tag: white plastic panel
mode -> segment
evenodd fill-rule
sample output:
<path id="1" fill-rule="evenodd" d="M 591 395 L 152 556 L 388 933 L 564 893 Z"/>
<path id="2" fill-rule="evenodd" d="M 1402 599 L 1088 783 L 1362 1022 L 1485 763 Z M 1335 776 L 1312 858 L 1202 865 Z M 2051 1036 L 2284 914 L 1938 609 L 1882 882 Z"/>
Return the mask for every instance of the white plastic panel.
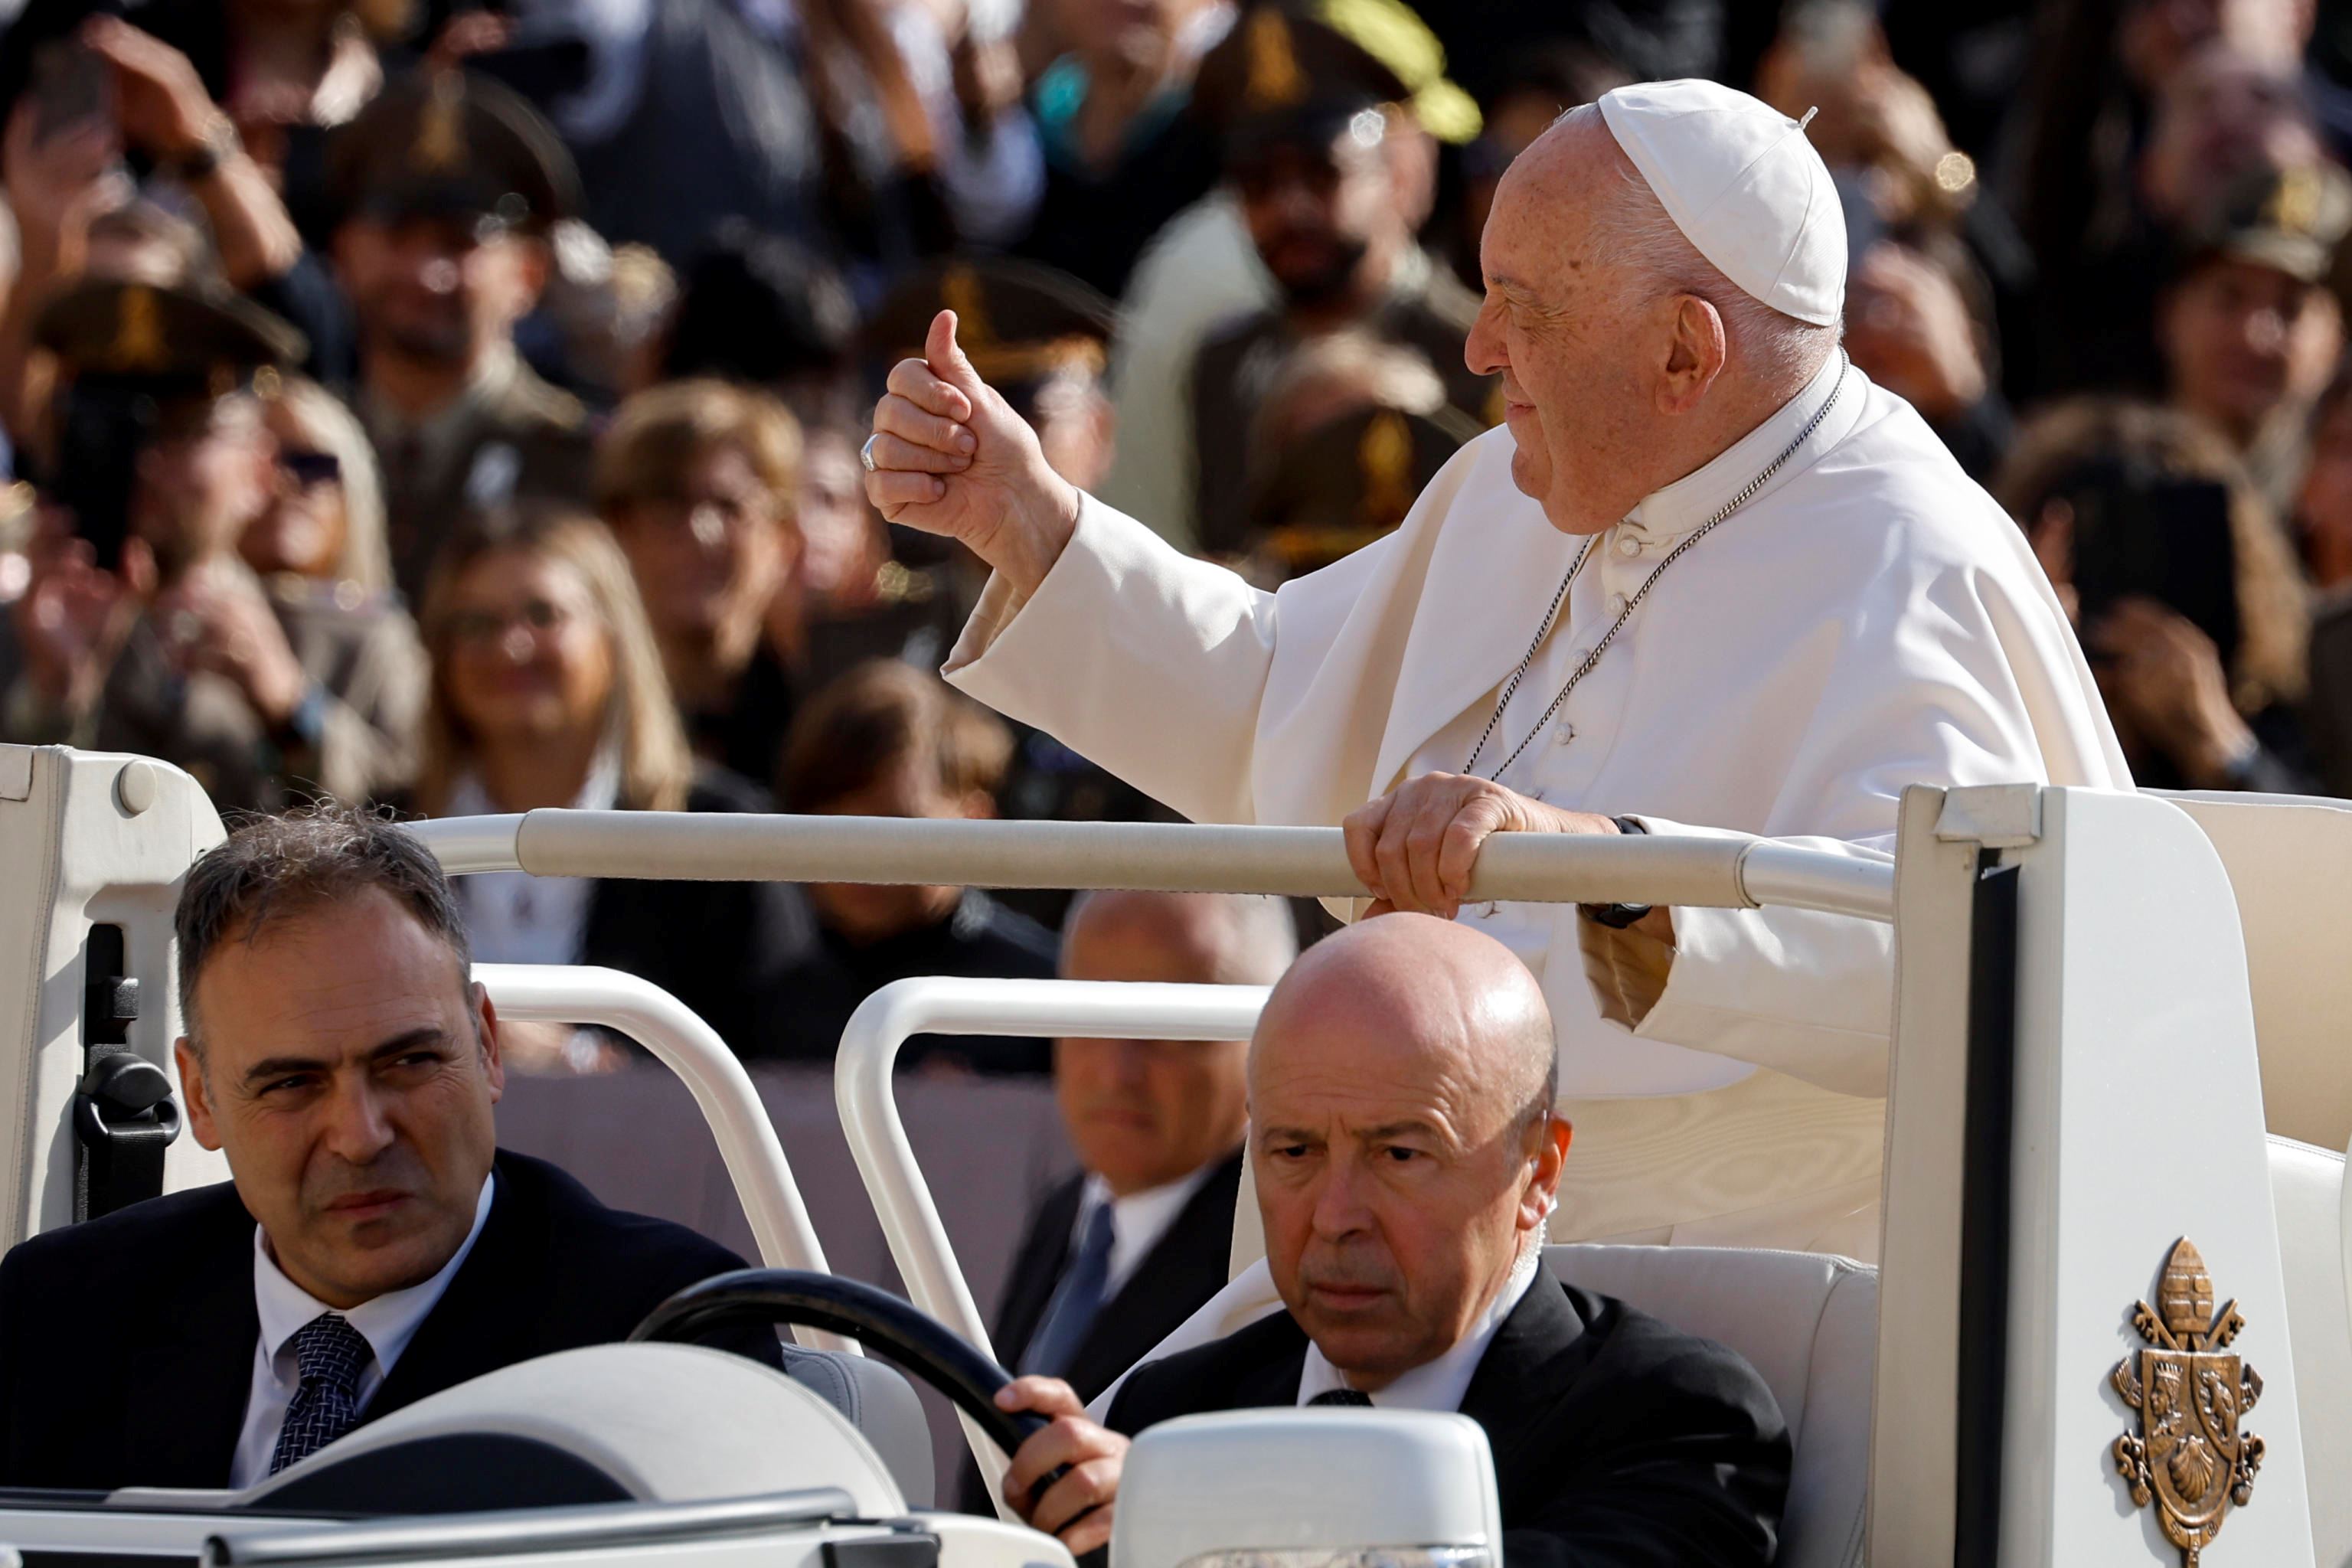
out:
<path id="1" fill-rule="evenodd" d="M 174 1077 L 173 1045 L 179 1033 L 173 914 L 187 866 L 224 837 L 217 815 L 193 778 L 178 769 L 140 757 L 0 745 L 0 1091 L 14 1112 L 0 1119 L 0 1247 L 72 1221 L 76 1148 L 70 1126 L 70 1105 L 85 1067 L 82 1024 L 85 945 L 92 923 L 123 927 L 126 963 L 141 986 L 141 1016 L 127 1031 L 131 1047 Z M 201 1149 L 184 1128 L 165 1155 L 166 1191 L 226 1180 L 226 1161 Z"/>
<path id="2" fill-rule="evenodd" d="M 2248 1326 L 2231 1348 L 2263 1374 L 2266 1391 L 2243 1425 L 2268 1444 L 2250 1507 L 2233 1510 L 2202 1560 L 2205 1568 L 2268 1568 L 2314 1560 L 2298 1401 L 2272 1194 L 2245 957 L 2231 886 L 2204 833 L 2177 806 L 2149 796 L 2055 789 L 2045 794 L 2042 841 L 2011 853 L 2021 865 L 2015 1119 L 2001 1561 L 2004 1568 L 2178 1563 L 2149 1510 L 2134 1510 L 2109 1458 L 2114 1440 L 2138 1421 L 2107 1381 L 2110 1369 L 2142 1345 L 2129 1321 L 2135 1300 L 2154 1300 L 2159 1268 L 2183 1235 L 2200 1248 L 2221 1300 L 2235 1299 Z"/>
<path id="3" fill-rule="evenodd" d="M 1460 1414 L 1277 1407 L 1187 1416 L 1154 1426 L 1139 1437 L 1125 1461 L 1110 1556 L 1122 1568 L 1176 1568 L 1205 1554 L 1251 1549 L 1276 1552 L 1355 1547 L 1501 1547 L 1502 1528 L 1491 1453 L 1484 1428 Z"/>

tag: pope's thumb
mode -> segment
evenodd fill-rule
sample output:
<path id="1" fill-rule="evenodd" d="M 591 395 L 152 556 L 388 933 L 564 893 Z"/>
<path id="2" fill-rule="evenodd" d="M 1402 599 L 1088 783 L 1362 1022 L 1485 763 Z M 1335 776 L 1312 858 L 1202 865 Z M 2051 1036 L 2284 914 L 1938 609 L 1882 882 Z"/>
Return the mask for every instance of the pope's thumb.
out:
<path id="1" fill-rule="evenodd" d="M 926 345 L 926 359 L 933 374 L 969 395 L 975 395 L 983 384 L 957 341 L 958 321 L 954 311 L 943 310 L 937 314 L 929 329 Z"/>

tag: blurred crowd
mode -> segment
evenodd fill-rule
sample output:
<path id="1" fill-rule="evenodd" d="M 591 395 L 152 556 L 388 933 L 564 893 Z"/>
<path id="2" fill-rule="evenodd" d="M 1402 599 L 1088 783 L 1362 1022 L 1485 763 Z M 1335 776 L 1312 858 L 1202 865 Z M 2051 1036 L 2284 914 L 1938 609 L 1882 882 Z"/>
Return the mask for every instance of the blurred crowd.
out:
<path id="1" fill-rule="evenodd" d="M 2010 510 L 2067 602 L 2144 785 L 2352 795 L 2352 400 L 2343 304 L 2352 281 L 2352 14 L 2309 0 L 26 0 L 0 40 L 0 740 L 142 752 L 188 768 L 226 812 L 327 794 L 426 816 L 576 807 L 1141 820 L 1163 810 L 1055 742 L 977 710 L 935 675 L 981 585 L 969 558 L 886 525 L 865 503 L 857 450 L 882 374 L 950 307 L 975 363 L 1038 426 L 1054 466 L 1175 542 L 1273 586 L 1394 529 L 1429 478 L 1500 411 L 1460 352 L 1479 297 L 1478 235 L 1502 169 L 1562 110 L 1628 80 L 1707 75 L 1801 116 L 1840 183 L 1851 249 L 1844 343 L 1857 366 L 1906 398 Z M 462 884 L 478 958 L 614 964 L 669 986 L 749 1057 L 822 1061 L 862 997 L 901 974 L 1049 975 L 1062 901 L 966 889 L 543 882 L 512 874 Z M 1044 1041 L 926 1041 L 941 1068 L 1043 1071 Z M 617 1047 L 551 1035 L 534 1058 L 551 1071 L 609 1066 Z"/>

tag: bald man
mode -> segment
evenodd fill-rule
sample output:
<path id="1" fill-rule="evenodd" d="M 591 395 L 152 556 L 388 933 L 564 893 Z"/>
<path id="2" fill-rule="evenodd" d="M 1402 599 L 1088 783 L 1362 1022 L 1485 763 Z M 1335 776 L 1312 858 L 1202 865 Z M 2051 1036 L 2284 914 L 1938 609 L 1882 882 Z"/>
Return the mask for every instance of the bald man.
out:
<path id="1" fill-rule="evenodd" d="M 1020 1373 L 1053 1374 L 1091 1401 L 1227 1284 L 1246 1113 L 1244 1043 L 1064 1038 L 1053 1049 L 1055 1097 L 1081 1170 L 1048 1193 L 1019 1246 L 992 1333 L 996 1353 Z M 1066 921 L 1059 974 L 1074 980 L 1264 985 L 1276 982 L 1297 951 L 1288 907 L 1278 899 L 1113 890 L 1083 896 Z M 964 1503 L 973 1511 L 991 1512 L 984 1481 L 968 1466 Z"/>
<path id="2" fill-rule="evenodd" d="M 1097 1425 L 1065 1382 L 1024 1376 L 999 1394 L 999 1405 L 1051 1418 L 1013 1458 L 1004 1494 L 1024 1517 L 1082 1553 L 1108 1542 L 1129 1436 L 1185 1414 L 1268 1405 L 1336 1404 L 1468 1414 L 1486 1430 L 1495 1460 L 1509 1568 L 1631 1568 L 1680 1564 L 1760 1568 L 1771 1559 L 1791 1463 L 1787 1428 L 1766 1384 L 1738 1355 L 1612 1300 L 1565 1285 L 1541 1268 L 1541 1250 L 1571 1132 L 1553 1110 L 1552 1025 L 1539 987 L 1507 949 L 1470 927 L 1401 913 L 1367 921 L 1321 942 L 1290 969 L 1265 1006 L 1246 1058 L 1252 1146 L 1269 1266 L 1285 1310 L 1222 1339 L 1137 1368 Z M 1040 1479 L 1066 1465 L 1068 1472 L 1032 1498 Z"/>

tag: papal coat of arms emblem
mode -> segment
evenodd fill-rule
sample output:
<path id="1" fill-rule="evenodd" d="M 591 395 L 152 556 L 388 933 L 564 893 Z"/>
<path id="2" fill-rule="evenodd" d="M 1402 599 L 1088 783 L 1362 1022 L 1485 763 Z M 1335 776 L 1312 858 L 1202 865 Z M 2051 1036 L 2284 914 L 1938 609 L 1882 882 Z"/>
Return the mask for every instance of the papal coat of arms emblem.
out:
<path id="1" fill-rule="evenodd" d="M 2245 1506 L 2265 1448 L 2262 1438 L 2242 1430 L 2241 1420 L 2261 1396 L 2262 1378 L 2237 1355 L 2224 1352 L 2245 1324 L 2233 1300 L 2216 1313 L 2213 1287 L 2200 1255 L 2185 1237 L 2170 1252 L 2159 1280 L 2158 1310 L 2137 1302 L 2132 1323 L 2148 1343 L 2117 1364 L 2111 1379 L 2126 1404 L 2141 1414 L 2138 1433 L 2127 1432 L 2113 1445 L 2114 1458 L 2137 1506 L 2154 1504 L 2164 1535 L 2183 1552 L 2184 1568 L 2198 1568 L 2201 1552 L 2216 1537 L 2231 1506 Z"/>

